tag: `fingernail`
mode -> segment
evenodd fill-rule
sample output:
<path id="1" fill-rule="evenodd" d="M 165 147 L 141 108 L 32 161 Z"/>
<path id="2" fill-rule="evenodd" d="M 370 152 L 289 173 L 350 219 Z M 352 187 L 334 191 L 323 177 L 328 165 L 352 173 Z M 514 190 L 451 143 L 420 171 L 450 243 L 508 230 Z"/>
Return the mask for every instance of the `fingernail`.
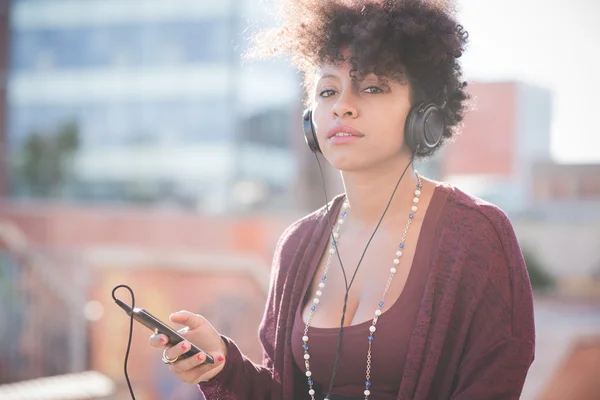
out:
<path id="1" fill-rule="evenodd" d="M 184 350 L 186 350 L 186 343 L 182 343 L 181 345 L 181 349 Z"/>
<path id="2" fill-rule="evenodd" d="M 217 360 L 218 362 L 222 362 L 224 359 L 224 357 L 220 355 L 221 356 L 218 356 Z"/>
<path id="3" fill-rule="evenodd" d="M 166 342 L 165 338 L 161 337 L 160 340 L 161 343 L 165 343 Z"/>
<path id="4" fill-rule="evenodd" d="M 205 358 L 204 357 L 203 354 L 198 354 L 197 357 L 198 360 L 201 361 Z"/>

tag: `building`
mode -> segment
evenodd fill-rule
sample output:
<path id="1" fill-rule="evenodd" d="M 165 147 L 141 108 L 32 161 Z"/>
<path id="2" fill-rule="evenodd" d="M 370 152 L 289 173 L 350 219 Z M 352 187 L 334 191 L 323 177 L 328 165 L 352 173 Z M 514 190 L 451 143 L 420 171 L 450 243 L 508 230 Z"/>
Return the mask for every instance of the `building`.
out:
<path id="1" fill-rule="evenodd" d="M 8 182 L 7 178 L 8 172 L 8 154 L 7 145 L 6 124 L 2 121 L 6 121 L 7 109 L 6 105 L 8 65 L 8 58 L 10 38 L 10 25 L 9 20 L 10 12 L 10 0 L 0 0 L 0 197 L 6 196 L 8 191 Z"/>
<path id="2" fill-rule="evenodd" d="M 532 173 L 533 181 L 533 196 L 534 210 L 530 211 L 529 215 L 540 219 L 552 217 L 555 219 L 595 221 L 600 222 L 600 164 L 558 164 L 551 162 L 534 164 Z"/>
<path id="3" fill-rule="evenodd" d="M 499 205 L 510 215 L 531 207 L 532 203 L 533 164 L 550 161 L 551 94 L 548 90 L 516 81 L 508 82 L 475 82 L 469 85 L 472 108 L 465 117 L 464 126 L 459 137 L 443 150 L 442 175 L 449 181 L 469 192 Z"/>
<path id="4" fill-rule="evenodd" d="M 496 204 L 506 212 L 511 219 L 521 246 L 536 258 L 547 272 L 556 280 L 557 291 L 566 295 L 598 298 L 600 294 L 599 264 L 600 226 L 600 164 L 567 165 L 557 164 L 552 159 L 550 151 L 551 95 L 548 90 L 517 82 L 475 82 L 470 85 L 473 109 L 467 114 L 462 131 L 458 138 L 443 149 L 441 156 L 441 167 L 443 178 L 470 193 Z M 575 250 L 566 253 L 565 248 Z"/>
<path id="5" fill-rule="evenodd" d="M 247 27 L 261 24 L 264 11 L 257 0 L 212 2 L 189 0 L 162 2 L 144 1 L 92 0 L 83 2 L 70 0 L 29 0 L 14 2 L 11 13 L 11 48 L 8 87 L 8 109 L 7 136 L 10 153 L 11 196 L 16 197 L 51 197 L 83 202 L 128 202 L 161 203 L 219 213 L 258 207 L 269 198 L 287 197 L 296 168 L 287 133 L 291 109 L 296 106 L 300 88 L 294 71 L 282 60 L 241 65 L 239 57 L 246 45 Z M 76 136 L 62 155 L 69 163 L 59 165 L 48 150 L 35 152 L 34 134 L 54 143 L 60 142 L 59 133 L 70 130 Z"/>

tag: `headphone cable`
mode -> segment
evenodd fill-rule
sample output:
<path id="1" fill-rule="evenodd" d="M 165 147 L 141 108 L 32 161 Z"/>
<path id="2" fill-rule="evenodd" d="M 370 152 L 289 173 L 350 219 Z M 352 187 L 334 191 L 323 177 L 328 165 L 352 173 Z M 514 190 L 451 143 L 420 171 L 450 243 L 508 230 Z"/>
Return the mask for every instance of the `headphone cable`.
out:
<path id="1" fill-rule="evenodd" d="M 135 396 L 132 387 L 129 377 L 127 368 L 129 355 L 132 341 L 133 327 L 133 313 L 131 313 L 130 318 L 129 334 L 124 363 L 124 372 L 129 391 L 131 395 L 132 400 L 135 400 Z M 118 299 L 116 298 L 115 293 L 117 289 L 122 287 L 126 289 L 130 292 L 131 298 L 131 308 L 134 309 L 135 305 L 135 299 L 134 294 L 131 288 L 126 285 L 122 284 L 115 287 L 112 292 L 112 297 L 116 303 Z"/>
<path id="2" fill-rule="evenodd" d="M 330 381 L 328 391 L 325 400 L 328 400 L 332 390 L 340 356 L 347 305 L 349 295 L 349 291 L 351 287 L 368 248 L 370 244 L 381 224 L 389 208 L 402 179 L 408 169 L 413 163 L 417 152 L 415 151 L 412 156 L 411 159 L 404 169 L 396 184 L 384 211 L 368 241 L 356 267 L 349 285 L 347 278 L 339 252 L 336 247 L 336 254 L 342 270 L 346 288 L 338 338 L 336 356 L 333 368 L 332 377 Z M 322 180 L 323 191 L 325 198 L 326 213 L 332 238 L 334 241 L 333 232 L 333 226 L 331 222 L 331 218 L 328 198 L 326 189 L 326 185 L 322 168 L 320 161 L 316 153 L 313 153 L 317 161 Z"/>

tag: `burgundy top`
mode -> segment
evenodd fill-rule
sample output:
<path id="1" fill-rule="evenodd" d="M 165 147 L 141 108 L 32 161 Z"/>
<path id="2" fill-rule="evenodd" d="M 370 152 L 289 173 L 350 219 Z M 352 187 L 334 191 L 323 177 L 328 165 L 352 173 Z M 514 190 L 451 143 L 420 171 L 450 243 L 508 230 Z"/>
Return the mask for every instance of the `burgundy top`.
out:
<path id="1" fill-rule="evenodd" d="M 388 309 L 378 318 L 376 340 L 372 343 L 371 388 L 371 398 L 379 400 L 395 400 L 399 391 L 402 374 L 408 351 L 409 340 L 412 334 L 428 276 L 430 253 L 427 246 L 422 246 L 416 252 L 404 287 L 400 295 Z M 340 356 L 332 394 L 364 398 L 366 374 L 366 358 L 368 347 L 367 339 L 372 321 L 367 321 L 344 328 Z M 327 392 L 332 375 L 337 351 L 339 328 L 325 328 L 309 327 L 310 348 L 312 379 L 318 392 L 317 399 Z M 306 326 L 301 313 L 306 300 L 298 305 L 295 317 L 291 343 L 294 362 L 301 371 L 305 371 L 302 337 Z M 430 244 L 438 214 L 427 219 L 428 224 L 422 226 L 418 243 Z M 313 299 L 308 292 L 313 276 L 309 276 L 304 283 L 303 293 L 307 294 L 306 299 Z M 436 196 L 431 203 L 445 200 L 446 196 Z M 440 208 L 437 203 L 431 210 L 435 214 Z M 305 392 L 309 385 L 305 382 Z"/>
<path id="2" fill-rule="evenodd" d="M 435 191 L 421 228 L 429 233 L 427 241 L 419 239 L 415 256 L 420 265 L 426 255 L 429 269 L 414 325 L 406 347 L 405 363 L 393 369 L 400 378 L 395 399 L 400 400 L 428 400 L 519 399 L 528 369 L 533 361 L 535 339 L 531 285 L 519 245 L 509 220 L 499 208 L 448 185 L 440 185 Z M 259 334 L 264 351 L 263 364 L 253 364 L 230 338 L 222 337 L 227 345 L 226 367 L 214 378 L 199 385 L 207 400 L 284 400 L 308 398 L 306 378 L 294 361 L 293 348 L 299 344 L 292 340 L 295 318 L 306 291 L 307 282 L 314 274 L 328 241 L 328 225 L 325 207 L 292 224 L 282 235 L 275 250 L 269 294 Z M 331 212 L 336 216 L 344 198 L 341 194 L 332 201 Z M 381 362 L 379 356 L 374 361 L 374 367 Z M 400 343 L 396 350 L 400 356 Z"/>

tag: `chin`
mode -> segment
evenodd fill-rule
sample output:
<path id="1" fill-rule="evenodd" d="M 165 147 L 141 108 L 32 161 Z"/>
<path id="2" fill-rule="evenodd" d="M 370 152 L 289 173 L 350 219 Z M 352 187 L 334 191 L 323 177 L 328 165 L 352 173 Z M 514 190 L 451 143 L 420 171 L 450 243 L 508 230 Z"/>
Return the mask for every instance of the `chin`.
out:
<path id="1" fill-rule="evenodd" d="M 383 168 L 389 167 L 403 161 L 403 157 L 399 156 L 400 152 L 395 152 L 382 154 L 378 154 L 374 151 L 367 152 L 363 151 L 358 152 L 339 149 L 329 149 L 325 156 L 330 165 L 337 170 L 344 172 L 358 172 Z"/>
<path id="2" fill-rule="evenodd" d="M 332 167 L 339 171 L 346 172 L 355 172 L 359 171 L 366 170 L 373 166 L 375 160 L 370 160 L 365 158 L 364 155 L 353 155 L 349 152 L 335 151 L 330 151 L 325 157 Z"/>

